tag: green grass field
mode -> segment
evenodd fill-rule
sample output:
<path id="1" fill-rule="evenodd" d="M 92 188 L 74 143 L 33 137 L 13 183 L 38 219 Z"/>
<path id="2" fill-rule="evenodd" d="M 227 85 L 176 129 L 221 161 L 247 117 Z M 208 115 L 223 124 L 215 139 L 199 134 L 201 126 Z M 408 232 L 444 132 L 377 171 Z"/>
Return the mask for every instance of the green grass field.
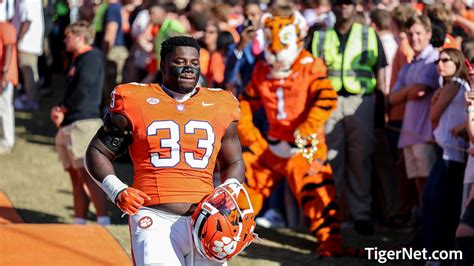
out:
<path id="1" fill-rule="evenodd" d="M 16 112 L 16 144 L 12 153 L 8 155 L 0 155 L 0 190 L 6 193 L 24 220 L 28 223 L 72 223 L 73 206 L 69 176 L 63 171 L 54 149 L 54 137 L 56 130 L 49 119 L 49 109 L 62 97 L 63 79 L 56 76 L 54 80 L 53 95 L 41 99 L 41 109 L 34 113 Z M 287 229 L 273 230 L 257 228 L 257 232 L 263 237 L 263 242 L 253 244 L 242 254 L 230 263 L 230 265 L 354 265 L 377 265 L 375 261 L 347 257 L 332 259 L 317 259 L 312 251 L 315 247 L 315 240 L 307 234 Z M 386 231 L 379 229 L 375 235 L 368 237 L 362 237 L 357 235 L 349 229 L 344 229 L 344 235 L 347 243 L 353 246 L 363 247 L 376 246 L 380 249 L 397 247 L 401 243 L 408 242 L 412 234 Z M 113 225 L 106 227 L 129 255 L 130 253 L 128 227 L 126 223 L 126 218 L 121 218 L 119 210 L 110 203 Z M 130 179 L 132 175 L 130 167 L 120 161 L 116 166 L 121 175 Z M 90 223 L 94 223 L 95 219 L 94 211 L 91 204 L 89 219 Z M 386 265 L 412 265 L 414 262 L 393 262 Z"/>

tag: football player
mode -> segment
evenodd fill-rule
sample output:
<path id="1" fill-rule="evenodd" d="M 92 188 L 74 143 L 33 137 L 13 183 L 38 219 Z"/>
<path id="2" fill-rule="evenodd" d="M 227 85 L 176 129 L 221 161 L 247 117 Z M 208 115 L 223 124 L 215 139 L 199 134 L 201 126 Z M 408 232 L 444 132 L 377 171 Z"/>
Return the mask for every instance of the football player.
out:
<path id="1" fill-rule="evenodd" d="M 213 181 L 213 171 L 218 160 L 221 178 L 225 182 L 243 182 L 245 169 L 241 148 L 237 132 L 237 122 L 241 116 L 238 102 L 229 92 L 218 89 L 196 87 L 200 73 L 199 46 L 194 38 L 183 36 L 176 36 L 163 41 L 161 49 L 161 68 L 163 76 L 163 84 L 142 84 L 132 83 L 117 86 L 113 92 L 111 104 L 103 126 L 91 142 L 86 155 L 86 165 L 91 175 L 121 210 L 130 215 L 129 222 L 133 259 L 136 265 L 162 264 L 185 265 L 211 265 L 216 263 L 196 252 L 191 234 L 191 216 L 200 201 L 214 190 Z M 112 163 L 116 155 L 128 149 L 134 165 L 134 182 L 132 187 L 127 186 L 116 175 Z"/>

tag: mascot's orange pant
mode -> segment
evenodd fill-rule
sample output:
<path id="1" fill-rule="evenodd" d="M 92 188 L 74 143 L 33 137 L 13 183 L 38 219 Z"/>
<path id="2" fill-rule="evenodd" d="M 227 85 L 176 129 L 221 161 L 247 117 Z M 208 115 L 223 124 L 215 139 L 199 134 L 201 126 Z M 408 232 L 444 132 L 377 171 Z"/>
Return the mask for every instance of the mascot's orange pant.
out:
<path id="1" fill-rule="evenodd" d="M 256 215 L 261 210 L 265 198 L 269 197 L 274 188 L 287 177 L 292 192 L 295 196 L 306 217 L 310 218 L 310 233 L 316 237 L 320 248 L 341 252 L 342 246 L 342 238 L 340 234 L 340 220 L 338 216 L 337 205 L 335 201 L 335 192 L 334 183 L 332 179 L 332 169 L 328 163 L 321 164 L 321 160 L 315 160 L 311 165 L 299 153 L 288 159 L 278 157 L 271 152 L 266 144 L 261 141 L 250 146 L 251 152 L 245 152 L 243 155 L 246 167 L 246 176 L 245 187 L 250 197 Z"/>

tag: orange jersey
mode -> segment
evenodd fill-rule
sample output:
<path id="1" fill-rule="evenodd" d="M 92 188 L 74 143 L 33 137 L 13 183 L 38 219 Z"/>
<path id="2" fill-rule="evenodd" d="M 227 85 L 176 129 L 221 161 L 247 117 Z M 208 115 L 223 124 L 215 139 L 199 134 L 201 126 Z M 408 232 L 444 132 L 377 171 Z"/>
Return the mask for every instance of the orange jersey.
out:
<path id="1" fill-rule="evenodd" d="M 221 146 L 221 141 L 229 124 L 240 119 L 239 103 L 230 92 L 218 89 L 198 88 L 196 94 L 185 102 L 179 103 L 163 91 L 159 85 L 131 83 L 117 86 L 112 94 L 110 112 L 124 114 L 131 124 L 133 140 L 129 147 L 129 151 L 134 165 L 134 182 L 133 187 L 141 190 L 153 198 L 145 202 L 144 206 L 176 202 L 196 203 L 213 190 L 213 172 L 217 156 Z"/>
<path id="2" fill-rule="evenodd" d="M 333 108 L 333 102 L 330 107 L 325 103 L 320 103 L 317 101 L 323 101 L 330 97 L 334 98 L 336 94 L 332 88 L 330 81 L 326 77 L 326 67 L 321 59 L 314 57 L 308 51 L 303 50 L 294 63 L 292 67 L 292 73 L 288 78 L 280 79 L 273 79 L 269 78 L 271 69 L 269 65 L 262 61 L 258 63 L 254 71 L 252 80 L 246 88 L 244 92 L 243 98 L 249 101 L 255 109 L 255 103 L 262 103 L 269 123 L 269 127 L 268 136 L 284 141 L 294 142 L 294 132 L 300 124 L 306 120 L 310 111 L 313 106 L 321 108 L 321 116 L 326 120 Z"/>

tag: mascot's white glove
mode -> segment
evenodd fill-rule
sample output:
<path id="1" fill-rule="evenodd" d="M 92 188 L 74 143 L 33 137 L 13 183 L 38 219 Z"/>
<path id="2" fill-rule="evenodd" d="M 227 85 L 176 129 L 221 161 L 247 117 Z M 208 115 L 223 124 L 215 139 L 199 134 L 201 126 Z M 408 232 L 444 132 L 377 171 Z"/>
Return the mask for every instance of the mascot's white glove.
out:
<path id="1" fill-rule="evenodd" d="M 270 144 L 269 147 L 270 151 L 277 156 L 281 158 L 290 158 L 294 156 L 298 151 L 298 148 L 295 148 L 291 147 L 287 141 L 280 141 L 276 144 Z M 270 138 L 269 138 L 270 141 L 275 140 Z"/>

